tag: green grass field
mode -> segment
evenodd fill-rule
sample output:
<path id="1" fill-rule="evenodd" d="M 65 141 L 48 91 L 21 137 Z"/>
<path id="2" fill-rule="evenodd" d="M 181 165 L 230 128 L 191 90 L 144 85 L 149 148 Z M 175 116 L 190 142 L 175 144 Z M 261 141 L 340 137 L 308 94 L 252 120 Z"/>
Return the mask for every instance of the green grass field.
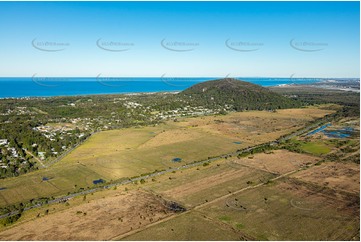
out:
<path id="1" fill-rule="evenodd" d="M 313 141 L 315 142 L 311 142 L 303 143 L 301 145 L 301 149 L 306 152 L 311 154 L 318 155 L 326 154 L 330 152 L 331 150 L 332 149 L 323 142 L 321 141 Z"/>

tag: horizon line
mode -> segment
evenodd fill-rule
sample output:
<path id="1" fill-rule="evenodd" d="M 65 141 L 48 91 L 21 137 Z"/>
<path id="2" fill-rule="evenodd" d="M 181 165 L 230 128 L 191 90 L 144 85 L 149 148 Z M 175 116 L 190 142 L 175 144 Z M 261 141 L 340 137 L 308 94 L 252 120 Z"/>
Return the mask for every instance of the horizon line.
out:
<path id="1" fill-rule="evenodd" d="M 327 77 L 318 77 L 296 76 L 292 75 L 288 76 L 163 76 L 110 76 L 58 76 L 36 76 L 32 75 L 34 76 L 0 76 L 0 79 L 11 78 L 27 78 L 31 79 L 34 78 L 34 79 L 39 78 L 67 78 L 94 79 L 115 78 L 158 78 L 160 79 L 179 78 L 185 79 L 190 78 L 218 78 L 223 79 L 228 78 L 232 78 L 236 79 L 241 78 L 279 78 L 298 79 L 302 78 L 309 79 L 327 79 L 331 78 L 338 79 L 360 79 L 360 77 L 331 77 L 333 76 Z"/>

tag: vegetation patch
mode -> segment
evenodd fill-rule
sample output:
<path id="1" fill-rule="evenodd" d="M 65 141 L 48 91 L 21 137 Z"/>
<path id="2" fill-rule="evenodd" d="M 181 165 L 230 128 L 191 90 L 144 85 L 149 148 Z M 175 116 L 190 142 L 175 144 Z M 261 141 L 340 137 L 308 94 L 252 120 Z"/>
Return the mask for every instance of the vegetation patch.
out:
<path id="1" fill-rule="evenodd" d="M 236 223 L 235 226 L 237 229 L 243 229 L 245 226 L 244 225 L 240 223 Z"/>
<path id="2" fill-rule="evenodd" d="M 0 222 L 1 225 L 6 226 L 10 225 L 14 223 L 18 220 L 20 219 L 21 215 L 21 213 L 14 215 L 1 219 Z"/>
<path id="3" fill-rule="evenodd" d="M 228 222 L 231 221 L 231 217 L 227 216 L 224 215 L 224 216 L 219 217 L 219 221 L 220 220 Z"/>
<path id="4" fill-rule="evenodd" d="M 303 153 L 307 153 L 315 155 L 323 155 L 328 153 L 332 150 L 331 149 L 330 145 L 327 145 L 326 142 L 322 141 L 323 140 L 315 141 L 306 141 L 294 139 L 291 139 L 286 142 L 280 146 L 281 148 L 286 149 L 293 152 Z"/>
<path id="5" fill-rule="evenodd" d="M 301 144 L 300 148 L 304 151 L 308 153 L 314 154 L 317 155 L 321 155 L 329 153 L 331 151 L 330 147 L 329 147 L 325 144 L 323 142 L 319 142 L 315 141 L 316 142 L 309 142 L 301 143 Z"/>

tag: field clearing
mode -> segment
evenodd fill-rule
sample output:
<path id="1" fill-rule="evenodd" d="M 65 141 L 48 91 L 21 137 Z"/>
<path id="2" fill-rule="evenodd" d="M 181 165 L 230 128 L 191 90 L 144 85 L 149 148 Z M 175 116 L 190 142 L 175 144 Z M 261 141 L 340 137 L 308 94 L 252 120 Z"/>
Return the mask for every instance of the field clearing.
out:
<path id="1" fill-rule="evenodd" d="M 313 141 L 315 142 L 310 142 L 302 144 L 301 145 L 301 149 L 308 153 L 317 155 L 321 155 L 329 153 L 331 150 L 331 148 L 327 146 L 327 145 L 320 141 Z"/>
<path id="2" fill-rule="evenodd" d="M 62 160 L 62 164 L 78 162 L 84 166 L 102 175 L 111 179 L 119 178 L 119 172 L 122 172 L 121 176 L 128 177 L 154 171 L 156 169 L 162 169 L 170 167 L 174 167 L 197 160 L 205 159 L 209 156 L 213 156 L 233 151 L 239 148 L 245 147 L 251 144 L 247 143 L 240 145 L 234 144 L 232 139 L 218 135 L 210 135 L 194 130 L 183 133 L 184 129 L 178 129 L 171 122 L 170 124 L 144 128 L 107 131 L 97 134 L 87 142 Z M 181 157 L 182 163 L 170 162 L 174 157 Z M 112 171 L 113 177 L 108 172 L 109 168 Z"/>
<path id="3" fill-rule="evenodd" d="M 58 129 L 63 129 L 61 128 L 66 129 L 74 129 L 78 126 L 72 123 L 48 123 L 45 125 L 51 127 L 49 128 Z"/>
<path id="4" fill-rule="evenodd" d="M 0 201 L 2 206 L 12 204 L 23 201 L 27 201 L 34 198 L 46 197 L 62 195 L 68 192 L 75 192 L 81 187 L 86 188 L 87 185 L 92 183 L 93 180 L 99 178 L 98 174 L 88 169 L 84 169 L 82 166 L 70 165 L 69 166 L 65 166 L 58 170 L 54 169 L 41 170 L 26 174 L 20 177 L 11 178 L 1 181 L 1 186 L 6 188 L 5 190 L 1 190 L 0 193 L 1 200 Z M 47 181 L 41 180 L 44 176 L 51 179 Z"/>
<path id="5" fill-rule="evenodd" d="M 175 173 L 170 175 L 171 179 L 167 179 L 168 177 L 157 178 L 155 182 L 150 182 L 147 186 L 147 188 L 169 199 L 177 201 L 189 208 L 199 205 L 247 187 L 256 185 L 267 181 L 276 175 L 280 175 L 297 170 L 308 165 L 315 164 L 319 158 L 305 154 L 294 153 L 284 150 L 276 150 L 269 154 L 261 153 L 257 154 L 251 159 L 246 158 L 238 159 L 233 158 L 221 159 L 216 162 L 212 162 L 209 166 L 189 169 L 185 171 Z"/>
<path id="6" fill-rule="evenodd" d="M 152 194 L 140 191 L 131 191 L 127 193 L 123 192 L 118 192 L 112 195 L 73 207 L 66 210 L 43 216 L 32 221 L 26 222 L 0 232 L 0 236 L 1 240 L 109 240 L 119 235 L 144 226 L 154 221 L 170 216 L 175 213 L 165 208 L 161 202 Z"/>
<path id="7" fill-rule="evenodd" d="M 210 241 L 214 240 L 221 241 L 231 241 L 240 240 L 241 236 L 240 233 L 227 226 L 225 226 L 203 217 L 203 216 L 195 212 L 189 212 L 191 213 L 182 214 L 172 219 L 158 224 L 150 227 L 150 228 L 120 239 L 120 240 L 135 241 L 133 240 L 142 241 L 160 241 L 164 240 L 179 241 Z"/>
<path id="8" fill-rule="evenodd" d="M 291 132 L 303 126 L 305 122 L 335 112 L 331 110 L 325 110 L 323 106 L 298 109 L 278 110 L 277 112 L 257 111 L 238 112 L 222 116 L 210 116 L 194 118 L 185 118 L 177 122 L 170 121 L 164 124 L 151 127 L 131 128 L 101 132 L 93 135 L 83 144 L 77 148 L 53 166 L 13 178 L 8 178 L 1 181 L 1 187 L 7 188 L 0 191 L 0 206 L 21 202 L 40 197 L 56 196 L 76 191 L 80 188 L 93 187 L 93 181 L 99 179 L 107 181 L 116 180 L 178 166 L 210 157 L 229 153 L 250 146 L 273 140 L 280 136 Z M 181 158 L 182 162 L 172 162 L 172 158 Z M 42 181 L 42 177 L 52 178 L 48 181 Z"/>
<path id="9" fill-rule="evenodd" d="M 343 163 L 331 162 L 327 162 L 320 165 L 321 166 L 316 166 L 311 169 L 307 170 L 301 171 L 291 176 L 304 181 L 313 183 L 328 187 L 345 191 L 352 193 L 360 193 L 360 165 L 353 163 Z"/>
<path id="10" fill-rule="evenodd" d="M 249 190 L 201 208 L 199 211 L 214 219 L 218 219 L 259 240 L 349 240 L 358 235 L 359 227 L 359 213 L 358 196 L 350 197 L 338 195 L 338 200 L 336 197 L 318 192 L 308 187 L 286 180 L 273 182 L 268 185 Z"/>
<path id="11" fill-rule="evenodd" d="M 260 111 L 250 111 L 238 113 L 232 113 L 225 116 L 219 116 L 216 118 L 210 116 L 199 118 L 191 118 L 179 123 L 184 127 L 195 129 L 199 129 L 210 134 L 219 134 L 228 136 L 234 138 L 238 138 L 245 141 L 255 144 L 263 143 L 295 130 L 307 122 L 334 112 L 335 111 L 324 109 L 329 105 L 321 105 L 318 107 L 310 107 L 298 109 L 291 109 L 277 110 L 276 112 Z"/>
<path id="12" fill-rule="evenodd" d="M 146 188 L 168 199 L 177 201 L 187 208 L 191 208 L 204 203 L 238 190 L 252 185 L 261 183 L 263 181 L 275 177 L 271 174 L 265 172 L 245 167 L 239 169 L 235 169 L 227 165 L 223 159 L 206 167 L 194 168 L 166 176 L 158 177 L 155 182 L 146 183 Z"/>
<path id="13" fill-rule="evenodd" d="M 272 173 L 279 174 L 284 174 L 291 171 L 296 170 L 302 167 L 317 163 L 320 160 L 317 157 L 305 154 L 294 153 L 284 150 L 273 150 L 272 153 L 261 153 L 254 155 L 256 156 L 251 156 L 239 159 L 230 159 L 226 162 L 235 168 L 245 166 L 250 167 Z"/>

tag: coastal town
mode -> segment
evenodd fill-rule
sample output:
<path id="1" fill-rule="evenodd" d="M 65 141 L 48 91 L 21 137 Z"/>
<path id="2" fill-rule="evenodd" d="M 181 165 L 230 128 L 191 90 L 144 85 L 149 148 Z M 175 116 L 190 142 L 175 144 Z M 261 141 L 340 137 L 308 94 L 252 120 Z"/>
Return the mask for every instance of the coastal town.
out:
<path id="1" fill-rule="evenodd" d="M 103 97 L 101 101 L 97 100 L 93 102 L 94 97 L 87 96 L 63 98 L 67 101 L 57 105 L 45 106 L 41 103 L 49 101 L 53 98 L 20 98 L 18 104 L 7 105 L 12 99 L 0 99 L 0 119 L 3 125 L 0 130 L 1 165 L 0 163 L 1 177 L 16 176 L 32 170 L 45 167 L 47 163 L 51 163 L 63 154 L 69 151 L 87 139 L 92 133 L 111 129 L 150 124 L 156 125 L 167 120 L 177 121 L 178 118 L 221 114 L 233 110 L 231 105 L 214 108 L 207 108 L 202 106 L 180 105 L 187 102 L 176 97 L 176 93 L 128 95 L 119 95 L 115 97 Z M 101 115 L 94 115 L 91 109 L 98 110 L 107 110 Z M 28 135 L 17 136 L 16 130 L 25 130 Z M 58 117 L 57 113 L 60 109 L 69 114 Z M 75 112 L 80 109 L 90 110 L 86 113 Z M 168 108 L 164 107 L 163 103 L 171 104 Z M 106 107 L 110 105 L 115 105 L 110 109 Z M 163 101 L 157 97 L 162 96 Z"/>

